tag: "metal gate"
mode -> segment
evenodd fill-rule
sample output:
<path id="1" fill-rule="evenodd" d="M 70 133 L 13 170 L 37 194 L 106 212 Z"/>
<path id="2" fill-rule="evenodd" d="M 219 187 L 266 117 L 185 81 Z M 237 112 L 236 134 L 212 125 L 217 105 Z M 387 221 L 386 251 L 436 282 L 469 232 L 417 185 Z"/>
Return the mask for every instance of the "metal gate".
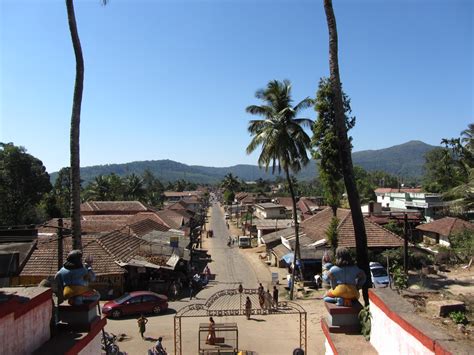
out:
<path id="1" fill-rule="evenodd" d="M 246 312 L 243 304 L 247 296 L 250 297 L 253 305 L 258 304 L 258 289 L 244 289 L 240 287 L 236 289 L 227 289 L 219 291 L 214 294 L 203 304 L 194 304 L 186 306 L 178 310 L 174 318 L 174 345 L 175 355 L 182 355 L 182 337 L 181 332 L 182 318 L 194 317 L 245 316 Z M 291 301 L 281 301 L 276 308 L 269 309 L 255 308 L 251 309 L 251 315 L 278 315 L 299 314 L 299 320 L 300 348 L 307 352 L 307 314 L 303 307 L 295 302 Z"/>

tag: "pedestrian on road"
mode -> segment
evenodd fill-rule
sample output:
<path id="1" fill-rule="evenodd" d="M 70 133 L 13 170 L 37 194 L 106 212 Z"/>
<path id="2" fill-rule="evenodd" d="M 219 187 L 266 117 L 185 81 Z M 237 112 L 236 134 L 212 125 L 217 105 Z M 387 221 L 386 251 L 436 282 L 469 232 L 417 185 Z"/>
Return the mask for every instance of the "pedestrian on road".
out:
<path id="1" fill-rule="evenodd" d="M 146 325 L 148 321 L 149 320 L 142 315 L 144 314 L 141 314 L 137 321 L 138 326 L 140 335 L 141 335 L 142 339 L 144 338 L 144 334 L 146 330 Z"/>
<path id="2" fill-rule="evenodd" d="M 271 294 L 270 293 L 269 289 L 268 288 L 264 295 L 264 308 L 268 311 L 270 311 L 272 307 L 273 299 Z"/>
<path id="3" fill-rule="evenodd" d="M 258 292 L 259 304 L 261 308 L 264 308 L 265 300 L 265 294 L 263 285 L 260 283 L 258 288 Z"/>
<path id="4" fill-rule="evenodd" d="M 190 300 L 191 300 L 194 294 L 194 286 L 192 278 L 189 282 L 189 296 Z"/>
<path id="5" fill-rule="evenodd" d="M 275 286 L 274 285 L 273 292 L 273 305 L 276 310 L 278 307 L 278 303 L 279 291 L 277 287 Z"/>
<path id="6" fill-rule="evenodd" d="M 162 337 L 159 337 L 154 347 L 152 354 L 161 355 L 167 355 L 167 353 L 162 344 Z"/>
<path id="7" fill-rule="evenodd" d="M 248 320 L 250 319 L 252 305 L 249 296 L 247 296 L 245 306 L 246 315 Z"/>

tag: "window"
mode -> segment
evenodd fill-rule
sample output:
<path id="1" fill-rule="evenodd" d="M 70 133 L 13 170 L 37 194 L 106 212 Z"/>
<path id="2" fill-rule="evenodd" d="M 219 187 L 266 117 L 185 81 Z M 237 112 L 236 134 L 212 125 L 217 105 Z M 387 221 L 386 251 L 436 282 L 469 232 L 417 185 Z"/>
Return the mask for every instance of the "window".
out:
<path id="1" fill-rule="evenodd" d="M 141 303 L 141 297 L 139 296 L 135 297 L 132 297 L 129 301 L 130 304 L 136 304 Z"/>
<path id="2" fill-rule="evenodd" d="M 144 295 L 142 299 L 142 302 L 154 302 L 156 301 L 156 297 L 152 295 Z"/>

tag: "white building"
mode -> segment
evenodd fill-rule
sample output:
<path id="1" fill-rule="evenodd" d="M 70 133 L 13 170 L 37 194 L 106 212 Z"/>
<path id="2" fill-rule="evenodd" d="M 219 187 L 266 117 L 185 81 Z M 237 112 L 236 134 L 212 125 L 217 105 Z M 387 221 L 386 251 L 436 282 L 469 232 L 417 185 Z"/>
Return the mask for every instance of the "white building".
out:
<path id="1" fill-rule="evenodd" d="M 269 202 L 270 203 L 265 203 L 255 204 L 255 213 L 258 218 L 263 219 L 285 219 L 286 217 L 286 208 L 285 206 Z"/>
<path id="2" fill-rule="evenodd" d="M 422 212 L 427 222 L 429 222 L 436 218 L 443 209 L 447 206 L 447 202 L 442 201 L 441 194 L 422 192 L 422 190 L 418 188 L 402 188 L 398 189 L 392 188 L 379 188 L 374 191 L 377 197 L 377 203 L 381 204 L 382 208 L 389 208 L 393 210 L 418 210 Z"/>

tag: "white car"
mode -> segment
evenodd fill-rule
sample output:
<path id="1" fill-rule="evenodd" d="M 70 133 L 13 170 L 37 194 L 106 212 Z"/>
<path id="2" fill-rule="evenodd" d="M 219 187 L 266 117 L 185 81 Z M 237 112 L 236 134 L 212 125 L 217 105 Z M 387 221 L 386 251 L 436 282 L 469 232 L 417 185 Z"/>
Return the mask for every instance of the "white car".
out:
<path id="1" fill-rule="evenodd" d="M 371 279 L 374 288 L 381 288 L 388 287 L 390 280 L 389 276 L 387 273 L 386 268 L 381 265 L 380 263 L 376 262 L 370 262 L 369 267 L 370 267 Z"/>

